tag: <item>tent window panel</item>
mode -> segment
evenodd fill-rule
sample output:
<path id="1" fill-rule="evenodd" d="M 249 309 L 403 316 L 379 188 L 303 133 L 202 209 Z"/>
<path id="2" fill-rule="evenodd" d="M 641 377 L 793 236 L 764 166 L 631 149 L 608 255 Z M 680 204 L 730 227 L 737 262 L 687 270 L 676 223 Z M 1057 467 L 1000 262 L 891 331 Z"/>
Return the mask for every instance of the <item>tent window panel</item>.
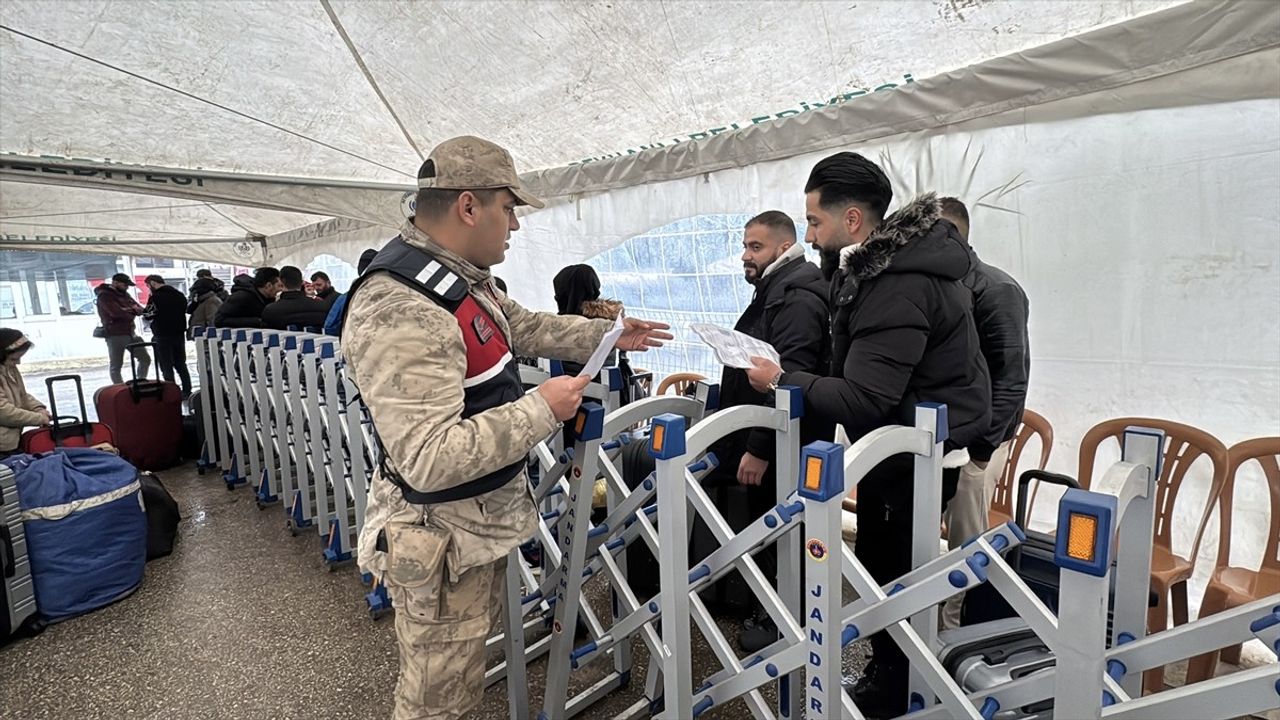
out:
<path id="1" fill-rule="evenodd" d="M 7 283 L 0 286 L 0 319 L 17 319 L 17 312 L 14 294 L 11 286 Z"/>

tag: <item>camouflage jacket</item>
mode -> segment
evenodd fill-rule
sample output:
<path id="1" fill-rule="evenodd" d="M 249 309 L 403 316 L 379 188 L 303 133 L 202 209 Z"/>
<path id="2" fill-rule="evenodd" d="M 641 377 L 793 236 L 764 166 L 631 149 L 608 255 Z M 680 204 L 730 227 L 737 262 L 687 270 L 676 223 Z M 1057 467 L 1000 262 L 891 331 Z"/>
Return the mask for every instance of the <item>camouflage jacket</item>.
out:
<path id="1" fill-rule="evenodd" d="M 411 487 L 428 492 L 458 485 L 518 461 L 560 427 L 544 399 L 537 392 L 462 420 L 466 350 L 456 317 L 426 297 L 384 273 L 369 277 L 351 300 L 342 340 L 343 355 L 381 439 L 390 465 Z M 358 561 L 363 570 L 381 575 L 385 570 L 385 554 L 374 549 L 378 534 L 387 522 L 421 523 L 446 531 L 451 537 L 445 560 L 451 578 L 500 558 L 536 532 L 537 515 L 524 472 L 501 488 L 472 498 L 429 506 L 408 504 L 399 489 L 377 471 L 374 476 L 358 550 Z M 612 324 L 608 321 L 527 311 L 496 288 L 489 271 L 480 269 L 442 248 L 408 221 L 400 234 L 407 243 L 426 250 L 468 284 L 471 296 L 495 319 L 514 351 L 529 355 L 585 361 Z"/>

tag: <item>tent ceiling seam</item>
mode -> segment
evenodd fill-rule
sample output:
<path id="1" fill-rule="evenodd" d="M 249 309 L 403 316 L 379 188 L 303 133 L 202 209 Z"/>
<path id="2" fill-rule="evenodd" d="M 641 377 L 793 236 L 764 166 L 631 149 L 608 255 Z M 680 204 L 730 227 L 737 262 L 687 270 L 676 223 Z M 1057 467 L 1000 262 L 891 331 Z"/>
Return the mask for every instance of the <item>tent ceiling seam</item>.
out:
<path id="1" fill-rule="evenodd" d="M 410 176 L 404 171 L 331 144 L 213 101 L 117 66 L 5 25 L 0 24 L 0 29 L 112 70 L 129 76 L 155 86 L 222 110 L 290 135 L 401 175 Z"/>
<path id="2" fill-rule="evenodd" d="M 82 226 L 74 225 L 64 225 L 40 223 L 10 222 L 4 224 L 13 226 L 67 229 L 86 231 Z M 130 228 L 98 227 L 94 226 L 91 231 L 121 232 L 128 233 L 159 234 L 165 234 L 169 231 L 156 231 Z M 226 237 L 222 234 L 186 233 L 194 237 L 219 238 Z"/>
<path id="3" fill-rule="evenodd" d="M 348 49 L 361 72 L 408 142 L 420 159 L 425 159 L 425 155 L 415 141 L 407 128 L 390 103 L 364 61 L 359 51 L 355 46 L 338 17 L 329 0 L 320 0 L 333 26 Z"/>
<path id="4" fill-rule="evenodd" d="M 672 26 L 669 17 L 665 0 L 661 0 L 660 5 L 663 15 L 664 23 L 667 29 L 669 38 L 672 45 L 673 57 L 680 57 L 679 46 Z M 696 106 L 696 104 L 693 100 L 692 86 L 689 80 L 688 72 L 682 69 L 681 74 L 683 81 L 686 96 L 685 101 L 696 117 L 700 117 L 703 115 Z"/>
<path id="5" fill-rule="evenodd" d="M 198 207 L 207 204 L 196 202 L 173 205 L 163 205 L 110 209 L 75 211 L 56 213 L 6 216 L 0 214 L 0 221 L 26 219 L 34 219 L 67 216 L 88 216 L 113 213 L 130 212 L 143 212 L 155 210 L 170 210 L 180 208 Z"/>
<path id="6" fill-rule="evenodd" d="M 252 233 L 255 232 L 240 222 L 236 220 L 217 208 L 213 203 L 206 202 L 204 205 L 215 213 L 243 230 L 247 233 Z"/>

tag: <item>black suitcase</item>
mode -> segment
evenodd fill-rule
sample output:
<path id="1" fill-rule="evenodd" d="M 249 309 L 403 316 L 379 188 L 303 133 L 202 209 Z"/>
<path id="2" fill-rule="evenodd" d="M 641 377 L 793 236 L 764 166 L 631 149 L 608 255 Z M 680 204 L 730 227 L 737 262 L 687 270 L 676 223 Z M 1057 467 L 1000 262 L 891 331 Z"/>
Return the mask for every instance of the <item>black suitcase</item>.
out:
<path id="1" fill-rule="evenodd" d="M 147 522 L 147 561 L 170 555 L 178 535 L 177 528 L 181 518 L 178 504 L 157 476 L 149 472 L 142 472 L 139 477 Z"/>
<path id="2" fill-rule="evenodd" d="M 734 461 L 731 472 L 729 466 L 721 466 L 704 482 L 704 488 L 710 500 L 735 533 L 740 532 L 753 521 L 748 487 L 737 484 L 736 476 L 730 477 L 729 472 L 736 473 L 738 464 Z M 733 570 L 699 593 L 703 602 L 713 613 L 744 619 L 754 614 L 758 604 L 756 597 L 740 572 Z M 693 519 L 690 541 L 689 558 L 692 567 L 720 548 L 720 543 L 700 515 Z M 765 559 L 776 551 L 770 546 L 755 555 L 758 564 L 762 564 L 769 581 L 774 581 L 769 572 L 774 565 L 771 559 Z"/>
<path id="3" fill-rule="evenodd" d="M 1078 482 L 1069 476 L 1040 470 L 1029 470 L 1019 477 L 1015 523 L 1023 529 L 1027 539 L 1022 545 L 1009 551 L 1006 558 L 1010 566 L 1049 609 L 1057 614 L 1058 600 L 1059 570 L 1054 561 L 1055 537 L 1027 530 L 1027 491 L 1031 480 L 1072 488 L 1079 488 Z M 965 592 L 961 613 L 961 627 L 1012 617 L 1016 614 L 1006 600 L 987 582 Z"/>
<path id="4" fill-rule="evenodd" d="M 13 470 L 0 463 L 0 645 L 4 645 L 14 638 L 34 634 L 43 629 L 44 623 L 39 619 L 28 557 L 24 530 Z"/>
<path id="5" fill-rule="evenodd" d="M 660 589 L 659 563 L 643 540 L 638 540 L 628 545 L 626 556 L 626 568 L 628 582 L 639 600 L 643 602 L 657 595 Z M 629 489 L 634 490 L 656 469 L 656 462 L 650 454 L 648 442 L 638 439 L 626 445 L 621 450 L 620 463 L 622 476 Z"/>
<path id="6" fill-rule="evenodd" d="M 197 441 L 196 451 L 191 457 L 208 464 L 198 464 L 198 469 L 202 475 L 206 467 L 213 465 L 213 460 L 219 456 L 218 449 L 219 440 L 216 433 L 212 439 L 206 437 L 203 414 L 203 405 L 206 399 L 203 389 L 196 389 L 190 396 L 188 402 L 191 414 L 186 417 L 192 418 L 194 422 Z"/>

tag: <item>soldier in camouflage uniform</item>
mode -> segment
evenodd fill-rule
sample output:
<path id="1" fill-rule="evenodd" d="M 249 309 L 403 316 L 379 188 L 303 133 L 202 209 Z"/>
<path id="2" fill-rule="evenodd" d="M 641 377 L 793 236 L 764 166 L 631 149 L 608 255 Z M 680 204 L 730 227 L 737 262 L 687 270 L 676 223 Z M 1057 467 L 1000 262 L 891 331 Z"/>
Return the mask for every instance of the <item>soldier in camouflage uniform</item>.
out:
<path id="1" fill-rule="evenodd" d="M 588 378 L 555 377 L 530 394 L 521 393 L 514 356 L 522 354 L 585 362 L 611 325 L 609 321 L 529 312 L 496 288 L 489 268 L 503 260 L 511 231 L 520 228 L 514 212 L 517 205 L 543 206 L 521 187 L 508 151 L 473 136 L 446 141 L 432 151 L 420 170 L 416 214 L 352 287 L 342 334 L 343 355 L 372 417 L 384 459 L 375 475 L 358 548 L 361 568 L 382 578 L 397 610 L 395 620 L 401 662 L 393 718 L 461 718 L 478 703 L 483 690 L 485 640 L 503 605 L 506 555 L 535 532 L 537 516 L 523 469 L 527 453 L 575 414 Z M 666 325 L 629 319 L 619 349 L 644 350 L 670 338 Z"/>

